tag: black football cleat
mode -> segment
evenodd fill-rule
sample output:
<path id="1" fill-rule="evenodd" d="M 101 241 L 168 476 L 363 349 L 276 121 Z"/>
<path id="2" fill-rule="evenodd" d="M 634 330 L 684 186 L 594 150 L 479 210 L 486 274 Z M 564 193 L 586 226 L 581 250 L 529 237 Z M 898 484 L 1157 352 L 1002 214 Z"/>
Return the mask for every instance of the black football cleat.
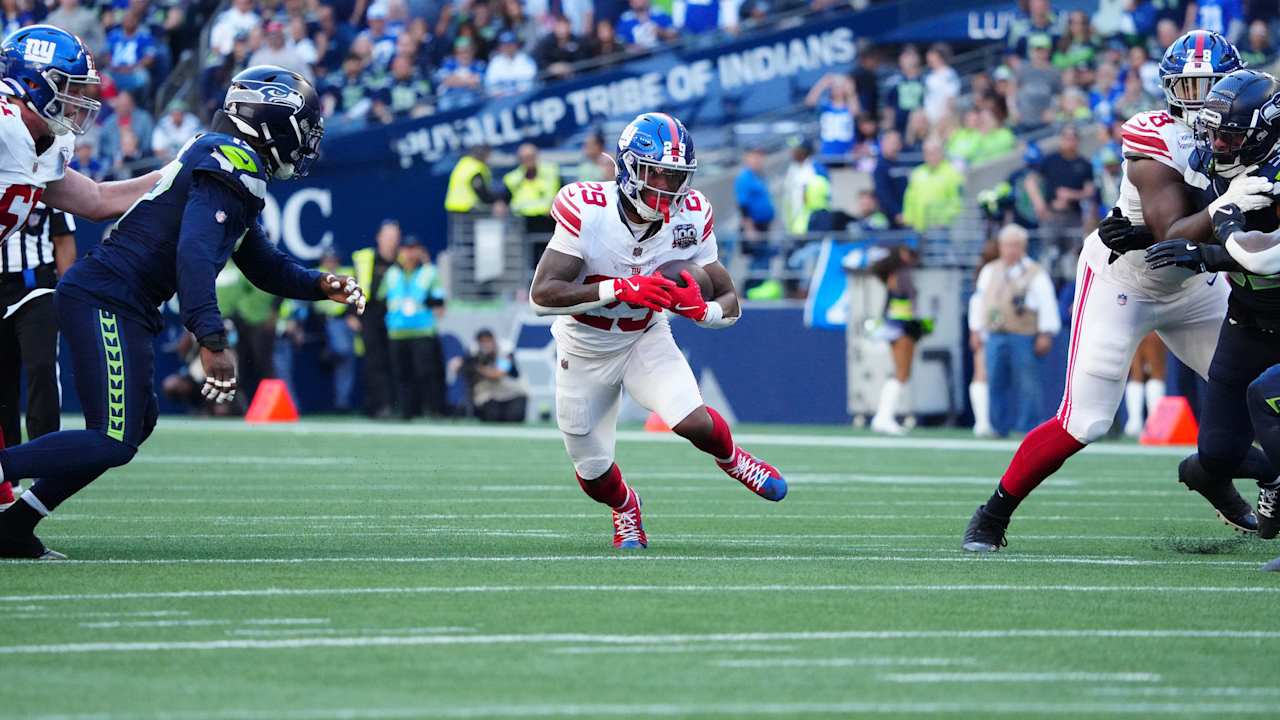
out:
<path id="1" fill-rule="evenodd" d="M 978 507 L 971 519 L 964 534 L 962 548 L 966 551 L 978 553 L 996 552 L 1002 547 L 1007 546 L 1007 541 L 1005 535 L 1009 522 L 1009 518 L 1001 518 L 986 511 L 984 505 Z"/>
<path id="2" fill-rule="evenodd" d="M 1179 464 L 1179 481 L 1189 489 L 1198 493 L 1209 502 L 1222 522 L 1241 534 L 1254 534 L 1258 532 L 1259 526 L 1258 519 L 1249 503 L 1241 496 L 1232 481 L 1221 482 L 1208 477 L 1205 473 L 1196 471 L 1199 462 L 1192 462 L 1198 457 L 1193 455 Z"/>
<path id="3" fill-rule="evenodd" d="M 0 558 L 7 559 L 50 560 L 63 560 L 68 559 L 65 555 L 56 551 L 48 549 L 35 535 L 31 534 L 25 538 L 0 535 Z"/>
<path id="4" fill-rule="evenodd" d="M 1260 486 L 1257 504 L 1257 535 L 1263 539 L 1274 539 L 1280 532 L 1280 483 L 1269 486 Z"/>

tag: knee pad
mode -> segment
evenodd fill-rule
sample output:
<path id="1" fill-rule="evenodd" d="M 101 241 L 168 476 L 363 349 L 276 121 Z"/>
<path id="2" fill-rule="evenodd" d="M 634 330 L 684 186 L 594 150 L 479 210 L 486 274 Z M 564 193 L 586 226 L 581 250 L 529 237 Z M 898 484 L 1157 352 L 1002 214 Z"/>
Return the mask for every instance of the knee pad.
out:
<path id="1" fill-rule="evenodd" d="M 575 470 L 579 477 L 588 480 L 593 480 L 602 476 L 609 471 L 613 464 L 613 458 L 601 456 L 587 458 L 576 460 L 574 464 Z"/>
<path id="2" fill-rule="evenodd" d="M 1280 416 L 1280 365 L 1269 368 L 1249 384 L 1246 395 L 1251 415 L 1255 418 L 1269 418 L 1273 420 Z"/>

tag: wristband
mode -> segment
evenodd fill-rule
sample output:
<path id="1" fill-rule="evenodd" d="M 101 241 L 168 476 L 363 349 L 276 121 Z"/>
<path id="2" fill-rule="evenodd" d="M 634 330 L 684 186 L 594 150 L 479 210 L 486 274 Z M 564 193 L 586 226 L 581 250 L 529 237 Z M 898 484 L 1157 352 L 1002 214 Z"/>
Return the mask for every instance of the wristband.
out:
<path id="1" fill-rule="evenodd" d="M 721 304 L 714 300 L 707 302 L 707 309 L 702 320 L 695 322 L 698 326 L 711 329 L 721 329 L 726 328 L 736 323 L 741 315 L 728 318 L 724 317 L 724 310 Z"/>
<path id="2" fill-rule="evenodd" d="M 228 337 L 225 332 L 217 332 L 198 339 L 199 346 L 214 352 L 224 351 L 230 347 Z"/>
<path id="3" fill-rule="evenodd" d="M 616 300 L 616 280 L 607 280 L 602 282 L 598 283 L 599 289 L 599 299 L 602 304 L 606 304 Z"/>

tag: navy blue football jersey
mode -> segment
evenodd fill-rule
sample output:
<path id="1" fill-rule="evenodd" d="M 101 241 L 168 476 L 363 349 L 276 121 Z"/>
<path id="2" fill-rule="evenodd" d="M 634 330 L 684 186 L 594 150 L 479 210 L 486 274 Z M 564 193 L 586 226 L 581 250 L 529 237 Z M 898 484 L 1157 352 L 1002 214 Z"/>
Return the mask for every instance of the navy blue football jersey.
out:
<path id="1" fill-rule="evenodd" d="M 1260 276 L 1242 272 L 1228 273 L 1231 288 L 1228 315 L 1238 322 L 1273 329 L 1280 329 L 1280 275 Z M 1212 153 L 1204 148 L 1198 148 L 1192 152 L 1185 180 L 1197 191 L 1200 209 L 1206 207 L 1226 191 L 1230 183 L 1230 179 L 1212 175 Z M 1273 233 L 1280 225 L 1280 207 L 1273 206 L 1245 214 L 1245 230 Z M 1280 183 L 1280 155 L 1272 157 L 1251 174 Z"/>
<path id="2" fill-rule="evenodd" d="M 270 243 L 258 220 L 266 198 L 267 171 L 257 153 L 242 141 L 224 133 L 205 133 L 190 140 L 170 163 L 163 167 L 159 181 L 118 220 L 105 240 L 74 265 L 59 285 L 58 290 L 148 322 L 156 332 L 163 326 L 157 307 L 177 293 L 184 325 L 199 337 L 222 331 L 214 289 L 214 279 L 233 254 L 238 268 L 258 287 L 281 295 L 314 299 L 319 273 L 304 270 Z"/>

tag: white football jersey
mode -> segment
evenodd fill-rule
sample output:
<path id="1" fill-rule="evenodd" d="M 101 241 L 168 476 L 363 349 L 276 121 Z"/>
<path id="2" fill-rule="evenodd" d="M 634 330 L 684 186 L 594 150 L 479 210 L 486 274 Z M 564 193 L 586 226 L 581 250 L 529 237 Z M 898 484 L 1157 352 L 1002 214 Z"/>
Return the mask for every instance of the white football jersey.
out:
<path id="1" fill-rule="evenodd" d="M 0 190 L 0 241 L 17 231 L 26 223 L 29 214 L 39 200 L 47 184 L 59 180 L 64 176 L 74 148 L 74 136 L 70 134 L 56 136 L 52 146 L 37 157 L 35 143 L 20 114 L 20 110 L 4 95 L 0 95 Z"/>
<path id="2" fill-rule="evenodd" d="M 1181 177 L 1185 174 L 1195 143 L 1193 130 L 1164 111 L 1148 111 L 1136 114 L 1122 126 L 1122 142 L 1124 162 L 1117 206 L 1124 216 L 1135 224 L 1143 224 L 1142 204 L 1138 191 L 1126 174 L 1131 159 L 1153 159 L 1173 169 Z M 1153 271 L 1147 268 L 1142 252 L 1133 251 L 1124 254 L 1114 262 L 1110 262 L 1111 252 L 1093 233 L 1086 242 L 1084 250 L 1088 262 L 1095 272 L 1107 274 L 1113 281 L 1149 295 L 1160 296 L 1178 292 L 1195 276 L 1190 271 L 1173 266 Z"/>
<path id="3" fill-rule="evenodd" d="M 663 264 L 676 260 L 690 260 L 703 267 L 718 260 L 711 205 L 701 193 L 691 190 L 683 204 L 654 235 L 642 240 L 635 235 L 622 215 L 616 182 L 595 183 L 585 182 L 566 185 L 557 194 L 550 214 L 558 224 L 547 249 L 580 258 L 585 262 L 577 280 L 585 285 L 609 279 L 651 274 Z M 612 353 L 629 347 L 653 324 L 667 322 L 666 314 L 615 302 L 579 315 L 558 317 L 551 330 L 562 350 L 574 354 L 587 356 Z"/>

